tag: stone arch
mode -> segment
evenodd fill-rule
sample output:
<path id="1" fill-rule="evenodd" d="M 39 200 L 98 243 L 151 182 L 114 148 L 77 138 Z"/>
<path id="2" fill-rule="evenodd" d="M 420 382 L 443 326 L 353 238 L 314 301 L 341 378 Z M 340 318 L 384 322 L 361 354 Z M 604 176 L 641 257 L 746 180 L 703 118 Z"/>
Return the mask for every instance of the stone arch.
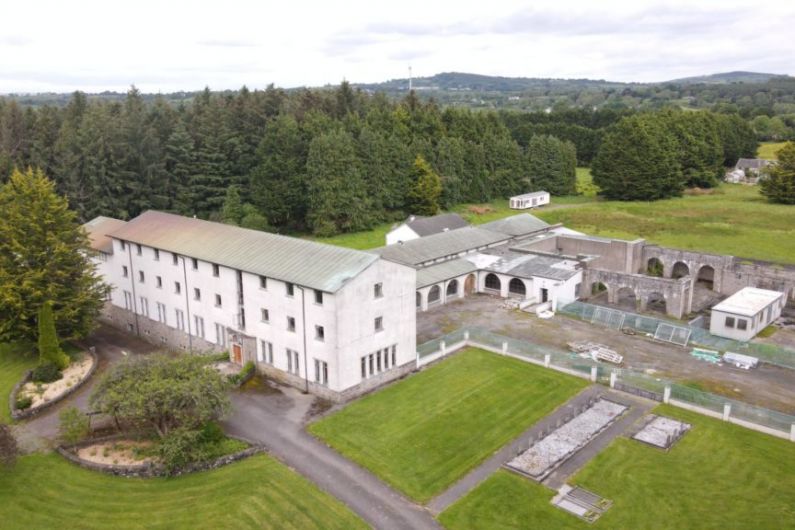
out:
<path id="1" fill-rule="evenodd" d="M 619 288 L 616 292 L 615 297 L 615 304 L 622 309 L 629 311 L 635 311 L 637 308 L 637 296 L 633 288 L 624 286 Z"/>
<path id="2" fill-rule="evenodd" d="M 446 288 L 446 296 L 454 296 L 458 294 L 458 280 L 456 279 L 452 279 L 448 284 Z"/>
<path id="3" fill-rule="evenodd" d="M 485 278 L 485 288 L 489 290 L 493 290 L 500 291 L 501 289 L 501 282 L 498 276 L 493 273 L 489 273 Z"/>
<path id="4" fill-rule="evenodd" d="M 651 257 L 647 263 L 646 274 L 650 276 L 657 277 L 664 277 L 664 265 L 662 261 L 656 257 Z"/>
<path id="5" fill-rule="evenodd" d="M 711 291 L 714 287 L 715 273 L 715 269 L 710 265 L 702 265 L 698 270 L 696 277 L 696 284 L 709 288 Z"/>
<path id="6" fill-rule="evenodd" d="M 510 280 L 508 287 L 509 293 L 524 296 L 526 295 L 526 287 L 524 283 L 520 278 L 514 278 Z"/>
<path id="7" fill-rule="evenodd" d="M 673 266 L 671 273 L 671 278 L 676 279 L 691 275 L 690 274 L 690 267 L 685 263 L 681 261 L 677 261 Z"/>
<path id="8" fill-rule="evenodd" d="M 471 295 L 475 290 L 476 278 L 474 274 L 469 274 L 466 279 L 464 285 L 464 291 L 465 295 Z"/>
<path id="9" fill-rule="evenodd" d="M 422 295 L 418 290 L 416 293 L 416 306 L 417 308 L 421 308 L 422 304 Z"/>
<path id="10" fill-rule="evenodd" d="M 439 302 L 441 297 L 441 290 L 438 285 L 434 285 L 428 292 L 428 304 Z"/>
<path id="11" fill-rule="evenodd" d="M 656 291 L 650 293 L 646 296 L 645 307 L 646 310 L 652 312 L 657 312 L 663 314 L 667 314 L 667 301 L 664 294 Z"/>
<path id="12" fill-rule="evenodd" d="M 608 287 L 602 282 L 597 281 L 592 283 L 591 288 L 591 297 L 597 297 L 603 294 L 608 292 Z"/>

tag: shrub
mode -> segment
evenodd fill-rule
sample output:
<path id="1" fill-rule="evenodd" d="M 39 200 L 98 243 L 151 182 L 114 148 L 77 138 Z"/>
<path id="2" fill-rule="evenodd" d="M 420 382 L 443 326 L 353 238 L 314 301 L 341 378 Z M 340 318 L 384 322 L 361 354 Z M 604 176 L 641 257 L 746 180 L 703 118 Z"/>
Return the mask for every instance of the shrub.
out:
<path id="1" fill-rule="evenodd" d="M 247 361 L 244 365 L 239 373 L 235 374 L 229 376 L 229 380 L 231 384 L 236 385 L 240 384 L 243 380 L 253 373 L 255 369 L 255 364 L 251 361 Z"/>
<path id="2" fill-rule="evenodd" d="M 48 301 L 40 307 L 38 315 L 38 347 L 41 365 L 50 363 L 54 364 L 60 369 L 64 369 L 69 365 L 70 361 L 69 357 L 64 353 L 60 346 L 57 336 L 52 307 L 52 303 Z"/>
<path id="3" fill-rule="evenodd" d="M 202 431 L 183 428 L 179 428 L 172 431 L 163 439 L 158 447 L 158 454 L 168 473 L 173 473 L 191 463 L 203 461 L 207 458 L 207 454 L 205 444 L 201 443 Z"/>
<path id="4" fill-rule="evenodd" d="M 34 369 L 31 374 L 31 380 L 35 382 L 48 383 L 61 379 L 62 375 L 61 371 L 58 366 L 50 362 L 45 362 L 47 363 L 41 364 Z"/>
<path id="5" fill-rule="evenodd" d="M 32 397 L 28 396 L 18 396 L 16 400 L 15 407 L 18 410 L 24 410 L 30 408 L 32 404 Z"/>
<path id="6" fill-rule="evenodd" d="M 83 413 L 75 407 L 70 407 L 63 410 L 59 415 L 60 423 L 59 432 L 61 440 L 66 443 L 76 443 L 87 437 L 90 432 L 89 418 Z"/>
<path id="7" fill-rule="evenodd" d="M 220 442 L 226 437 L 221 427 L 215 422 L 207 422 L 202 428 L 200 432 L 200 439 L 201 443 L 210 444 Z"/>

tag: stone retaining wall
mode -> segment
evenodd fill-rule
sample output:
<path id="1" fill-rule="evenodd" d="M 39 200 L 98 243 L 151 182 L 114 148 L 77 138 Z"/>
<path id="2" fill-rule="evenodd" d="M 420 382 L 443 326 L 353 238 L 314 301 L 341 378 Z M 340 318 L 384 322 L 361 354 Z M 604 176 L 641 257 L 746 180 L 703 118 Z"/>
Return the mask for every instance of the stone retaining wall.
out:
<path id="1" fill-rule="evenodd" d="M 87 373 L 81 380 L 57 397 L 40 405 L 26 409 L 15 409 L 16 403 L 17 395 L 24 384 L 30 381 L 32 370 L 28 370 L 22 380 L 15 385 L 10 395 L 9 402 L 9 407 L 12 419 L 17 420 L 29 418 L 35 416 L 71 395 L 84 385 L 93 375 L 98 367 L 99 361 L 95 352 L 88 350 L 86 353 L 92 357 L 92 365 Z"/>

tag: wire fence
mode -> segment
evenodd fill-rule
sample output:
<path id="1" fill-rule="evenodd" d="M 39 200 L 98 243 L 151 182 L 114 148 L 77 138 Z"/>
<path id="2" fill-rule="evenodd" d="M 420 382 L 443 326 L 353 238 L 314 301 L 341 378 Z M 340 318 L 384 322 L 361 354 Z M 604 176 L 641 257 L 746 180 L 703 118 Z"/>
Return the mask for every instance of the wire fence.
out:
<path id="1" fill-rule="evenodd" d="M 741 342 L 712 335 L 707 329 L 683 322 L 657 318 L 623 311 L 611 307 L 609 311 L 623 314 L 623 320 L 622 329 L 630 329 L 658 339 L 684 346 L 689 344 L 696 345 L 725 352 L 729 351 L 757 357 L 762 361 L 783 367 L 795 369 L 795 351 L 771 344 L 767 344 L 752 342 Z M 559 313 L 578 318 L 592 323 L 599 324 L 604 307 L 576 301 L 558 309 Z"/>
<path id="2" fill-rule="evenodd" d="M 422 365 L 436 360 L 453 351 L 453 346 L 469 345 L 508 355 L 584 378 L 590 378 L 602 384 L 614 385 L 617 389 L 659 401 L 667 401 L 666 392 L 672 400 L 716 414 L 724 414 L 726 405 L 730 406 L 730 417 L 750 423 L 788 436 L 795 427 L 795 416 L 744 403 L 727 397 L 706 392 L 636 370 L 605 365 L 576 353 L 557 349 L 514 338 L 501 335 L 476 327 L 459 329 L 436 339 L 420 344 L 417 348 L 418 364 Z"/>

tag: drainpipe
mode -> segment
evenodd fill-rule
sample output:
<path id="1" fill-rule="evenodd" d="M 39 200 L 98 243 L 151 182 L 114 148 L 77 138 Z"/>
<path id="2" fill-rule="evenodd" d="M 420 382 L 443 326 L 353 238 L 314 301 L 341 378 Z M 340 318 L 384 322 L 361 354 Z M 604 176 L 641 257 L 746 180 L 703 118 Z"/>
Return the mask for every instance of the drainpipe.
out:
<path id="1" fill-rule="evenodd" d="M 193 352 L 192 345 L 191 320 L 190 316 L 189 299 L 189 288 L 187 280 L 186 267 L 186 260 L 185 256 L 179 256 L 182 260 L 183 268 L 183 275 L 185 287 L 186 312 L 187 320 L 187 326 L 189 342 L 189 351 L 192 355 Z"/>
<path id="2" fill-rule="evenodd" d="M 303 287 L 296 285 L 296 287 L 301 290 L 302 296 L 302 325 L 303 345 L 305 380 L 305 388 L 304 393 L 309 393 L 308 368 L 307 350 L 306 329 L 306 323 L 305 300 L 305 291 Z"/>
<path id="3" fill-rule="evenodd" d="M 132 292 L 132 305 L 135 323 L 136 335 L 140 337 L 140 332 L 138 315 L 137 310 L 137 297 L 135 287 L 135 271 L 133 267 L 131 253 L 131 244 L 128 242 L 126 242 L 128 253 L 129 264 L 130 270 L 130 277 Z"/>

